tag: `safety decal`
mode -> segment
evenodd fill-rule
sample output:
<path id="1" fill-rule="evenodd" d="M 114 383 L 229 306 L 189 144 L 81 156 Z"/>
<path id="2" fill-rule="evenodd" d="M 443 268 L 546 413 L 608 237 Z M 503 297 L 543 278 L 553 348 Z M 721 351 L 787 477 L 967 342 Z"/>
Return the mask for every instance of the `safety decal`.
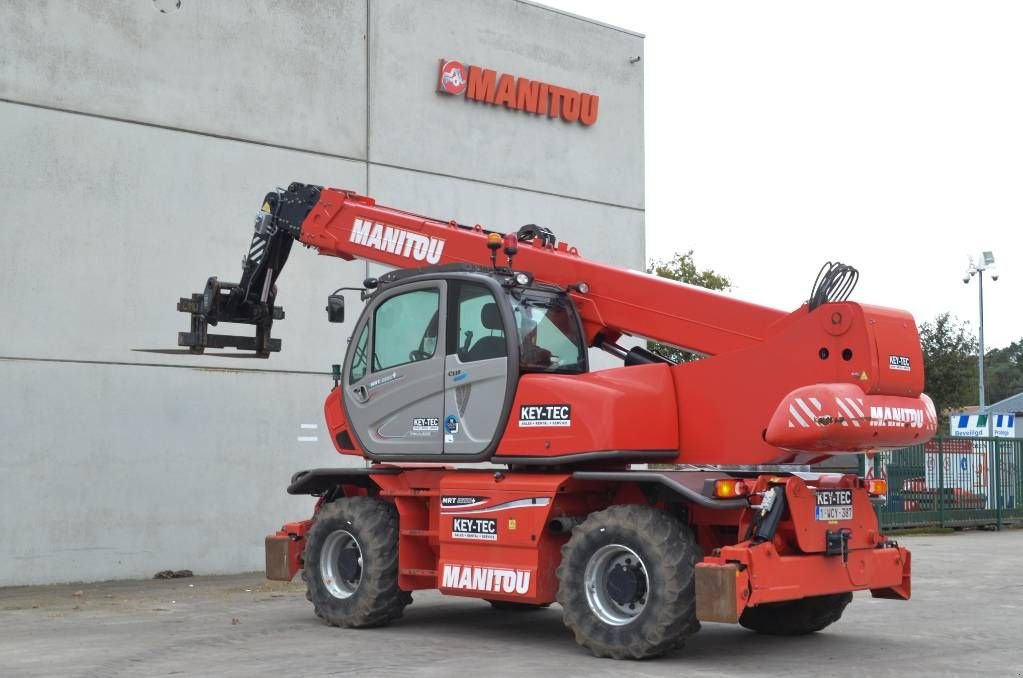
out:
<path id="1" fill-rule="evenodd" d="M 567 427 L 571 425 L 571 406 L 567 404 L 538 404 L 534 405 L 520 405 L 519 427 Z"/>
<path id="2" fill-rule="evenodd" d="M 911 371 L 910 360 L 909 356 L 889 355 L 889 368 L 898 371 Z"/>
<path id="3" fill-rule="evenodd" d="M 453 415 L 448 415 L 445 420 L 445 431 L 450 434 L 458 433 L 459 428 L 459 423 L 457 418 Z"/>
<path id="4" fill-rule="evenodd" d="M 452 538 L 457 539 L 488 541 L 496 541 L 498 537 L 497 532 L 497 523 L 496 519 L 483 518 L 472 518 L 454 517 L 452 525 Z"/>

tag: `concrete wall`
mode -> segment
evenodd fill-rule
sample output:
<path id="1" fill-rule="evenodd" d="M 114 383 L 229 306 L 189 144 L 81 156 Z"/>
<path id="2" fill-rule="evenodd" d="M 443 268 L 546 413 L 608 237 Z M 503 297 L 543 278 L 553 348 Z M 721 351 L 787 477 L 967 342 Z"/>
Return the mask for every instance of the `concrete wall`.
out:
<path id="1" fill-rule="evenodd" d="M 181 10 L 159 13 L 150 0 L 6 1 L 0 5 L 0 180 L 7 197 L 0 213 L 0 319 L 0 516 L 0 585 L 147 576 L 166 567 L 213 574 L 262 568 L 262 537 L 282 522 L 306 516 L 312 501 L 282 492 L 293 470 L 362 462 L 337 456 L 323 434 L 299 426 L 320 423 L 330 363 L 341 362 L 355 314 L 341 327 L 324 322 L 324 297 L 337 286 L 359 284 L 369 268 L 296 250 L 278 284 L 287 319 L 274 326 L 285 350 L 267 361 L 168 355 L 138 351 L 173 347 L 188 317 L 173 310 L 178 297 L 200 290 L 209 274 L 234 281 L 264 192 L 296 180 L 364 191 L 386 204 L 508 231 L 528 222 L 545 223 L 589 257 L 632 267 L 643 266 L 642 67 L 627 60 L 642 53 L 641 37 L 518 0 L 412 2 L 327 0 L 297 4 L 260 0 L 183 1 Z M 438 58 L 454 58 L 601 94 L 601 117 L 591 129 L 455 99 L 434 92 Z"/>

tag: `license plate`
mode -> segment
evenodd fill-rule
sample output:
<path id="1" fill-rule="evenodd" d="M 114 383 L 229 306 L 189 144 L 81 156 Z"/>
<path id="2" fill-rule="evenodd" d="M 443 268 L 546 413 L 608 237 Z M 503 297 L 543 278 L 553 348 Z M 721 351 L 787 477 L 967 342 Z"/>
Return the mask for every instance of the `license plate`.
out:
<path id="1" fill-rule="evenodd" d="M 839 521 L 852 520 L 853 516 L 852 495 L 852 490 L 818 490 L 816 498 L 816 520 L 821 521 Z"/>

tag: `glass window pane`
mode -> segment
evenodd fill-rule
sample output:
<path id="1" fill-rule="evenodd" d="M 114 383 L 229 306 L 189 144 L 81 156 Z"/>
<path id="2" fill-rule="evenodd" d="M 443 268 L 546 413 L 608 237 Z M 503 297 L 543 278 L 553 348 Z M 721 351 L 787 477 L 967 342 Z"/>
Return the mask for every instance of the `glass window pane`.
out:
<path id="1" fill-rule="evenodd" d="M 374 314 L 374 331 L 373 372 L 404 364 L 428 359 L 434 355 L 437 346 L 438 330 L 439 290 L 435 289 L 411 291 L 388 299 L 377 308 Z"/>
<path id="2" fill-rule="evenodd" d="M 367 348 L 369 333 L 369 322 L 363 328 L 355 345 L 355 353 L 351 364 L 349 376 L 349 383 L 353 383 L 360 380 L 365 376 L 367 369 Z"/>
<path id="3" fill-rule="evenodd" d="M 513 299 L 513 307 L 521 345 L 521 366 L 524 371 L 581 372 L 585 370 L 585 346 L 578 329 L 575 311 L 566 298 L 530 292 Z"/>
<path id="4" fill-rule="evenodd" d="M 457 296 L 458 312 L 458 323 L 456 341 L 457 354 L 462 362 L 467 362 L 507 356 L 507 345 L 499 309 L 491 292 L 482 285 L 463 283 L 459 285 Z"/>

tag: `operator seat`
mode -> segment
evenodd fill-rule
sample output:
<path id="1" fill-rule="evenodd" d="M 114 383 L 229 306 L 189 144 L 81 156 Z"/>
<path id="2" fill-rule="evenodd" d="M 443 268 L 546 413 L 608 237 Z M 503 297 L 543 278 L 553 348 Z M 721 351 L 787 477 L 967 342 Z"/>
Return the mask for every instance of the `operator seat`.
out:
<path id="1" fill-rule="evenodd" d="M 507 356 L 507 349 L 506 340 L 503 334 L 503 324 L 497 303 L 491 302 L 484 305 L 481 309 L 481 322 L 484 328 L 494 331 L 500 331 L 500 335 L 491 335 L 480 338 L 469 350 L 467 356 L 468 361 L 481 360 Z"/>

